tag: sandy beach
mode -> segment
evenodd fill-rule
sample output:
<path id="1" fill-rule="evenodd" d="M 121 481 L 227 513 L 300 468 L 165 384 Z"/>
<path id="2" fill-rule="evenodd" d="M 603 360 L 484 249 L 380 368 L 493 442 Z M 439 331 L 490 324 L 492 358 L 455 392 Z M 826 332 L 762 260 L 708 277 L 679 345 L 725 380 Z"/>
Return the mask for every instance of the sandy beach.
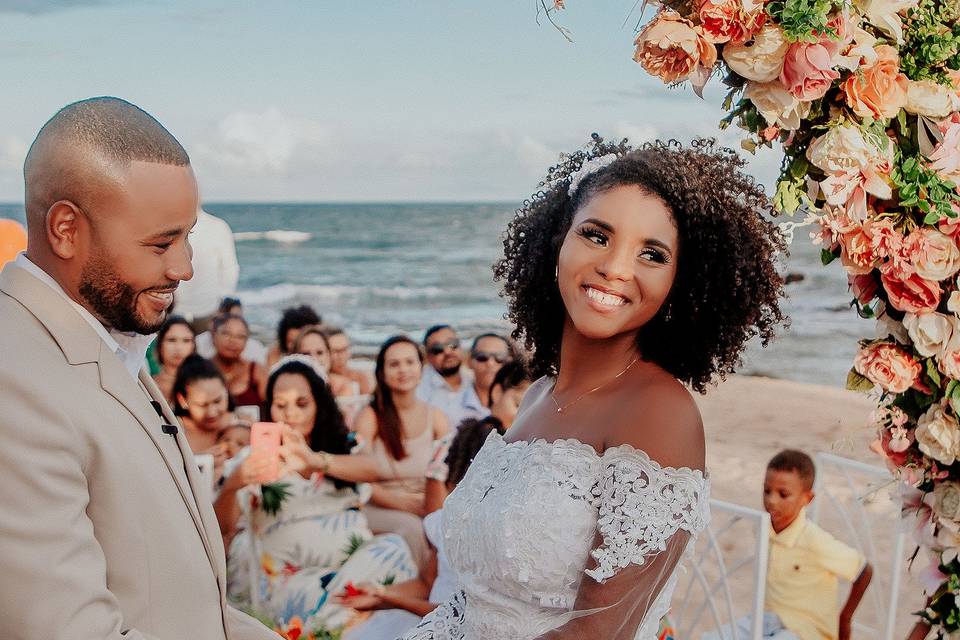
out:
<path id="1" fill-rule="evenodd" d="M 867 448 L 874 436 L 867 422 L 874 403 L 866 396 L 837 388 L 766 378 L 736 376 L 728 380 L 698 399 L 705 425 L 707 440 L 707 463 L 711 473 L 713 497 L 756 509 L 761 509 L 763 475 L 768 458 L 783 448 L 798 448 L 812 455 L 818 452 L 827 452 L 881 467 L 883 462 Z M 911 614 L 922 606 L 921 589 L 915 578 L 903 570 L 894 638 L 904 638 L 915 620 Z M 889 526 L 878 531 L 872 541 L 882 563 L 893 555 L 894 520 L 888 520 Z M 879 599 L 871 603 L 869 590 L 854 621 L 868 623 L 884 609 Z M 890 570 L 878 565 L 873 586 L 886 598 L 889 591 Z M 741 574 L 735 586 L 740 601 L 749 590 L 749 577 Z M 836 535 L 841 524 L 828 516 L 821 524 Z M 907 541 L 905 555 L 913 552 L 913 546 Z M 843 583 L 841 591 L 845 599 L 849 587 Z M 733 551 L 733 545 L 724 545 L 724 551 Z M 881 506 L 891 507 L 885 497 Z M 865 633 L 855 633 L 854 637 L 866 637 Z"/>

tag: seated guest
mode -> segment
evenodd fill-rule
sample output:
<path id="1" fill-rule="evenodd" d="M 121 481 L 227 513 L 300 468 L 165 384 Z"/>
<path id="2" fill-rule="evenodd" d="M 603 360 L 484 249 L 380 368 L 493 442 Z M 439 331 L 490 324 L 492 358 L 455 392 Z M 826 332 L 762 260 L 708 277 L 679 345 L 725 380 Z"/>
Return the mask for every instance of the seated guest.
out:
<path id="1" fill-rule="evenodd" d="M 363 583 L 355 585 L 360 594 L 341 593 L 338 602 L 361 611 L 377 610 L 372 617 L 346 634 L 343 640 L 392 640 L 416 625 L 422 617 L 453 596 L 458 586 L 457 576 L 447 561 L 443 551 L 442 514 L 438 511 L 425 516 L 423 526 L 430 546 L 428 560 L 415 579 L 388 585 Z M 492 431 L 505 432 L 491 418 L 482 420 L 466 419 L 458 430 L 443 462 L 442 481 L 447 492 L 452 491 L 462 478 Z"/>
<path id="2" fill-rule="evenodd" d="M 764 637 L 779 640 L 850 640 L 853 615 L 872 578 L 872 567 L 858 551 L 842 543 L 817 525 L 807 519 L 805 508 L 813 499 L 815 468 L 813 461 L 807 454 L 794 450 L 784 450 L 773 457 L 768 464 L 763 486 L 763 506 L 771 518 L 771 528 L 762 631 Z M 752 624 L 751 616 L 736 621 L 736 636 L 748 638 Z M 843 608 L 838 609 L 840 578 L 853 583 Z M 704 634 L 704 638 L 732 637 L 730 628 Z"/>
<path id="3" fill-rule="evenodd" d="M 312 307 L 305 305 L 288 308 L 283 311 L 277 330 L 277 342 L 270 347 L 267 356 L 267 367 L 271 368 L 284 356 L 293 353 L 294 344 L 301 330 L 305 327 L 321 324 L 321 318 Z"/>
<path id="4" fill-rule="evenodd" d="M 436 325 L 426 330 L 423 342 L 428 366 L 425 367 L 417 392 L 419 398 L 441 409 L 446 416 L 449 425 L 455 426 L 468 417 L 479 418 L 487 415 L 488 410 L 479 400 L 473 390 L 471 382 L 463 372 L 463 353 L 457 333 L 448 325 Z"/>
<path id="5" fill-rule="evenodd" d="M 249 446 L 250 442 L 251 429 L 251 425 L 241 422 L 235 422 L 220 432 L 217 442 L 224 444 L 225 453 L 227 460 L 231 459 L 237 456 L 241 450 Z"/>
<path id="6" fill-rule="evenodd" d="M 328 339 L 322 327 L 316 325 L 303 328 L 294 343 L 293 352 L 313 358 L 323 373 L 326 381 L 335 396 L 350 396 L 359 394 L 359 384 L 348 378 L 331 371 L 331 354 Z"/>
<path id="7" fill-rule="evenodd" d="M 262 406 L 267 377 L 264 368 L 255 362 L 244 359 L 242 354 L 249 338 L 249 326 L 242 316 L 228 314 L 215 317 L 212 325 L 215 354 L 212 360 L 222 373 L 227 383 L 227 387 L 237 406 Z"/>
<path id="8" fill-rule="evenodd" d="M 490 387 L 496 374 L 504 364 L 513 360 L 513 352 L 511 344 L 505 337 L 492 333 L 486 333 L 478 336 L 474 339 L 471 349 L 468 364 L 474 375 L 471 391 L 474 397 L 469 401 L 471 405 L 477 404 L 488 408 L 490 404 Z"/>
<path id="9" fill-rule="evenodd" d="M 226 445 L 218 441 L 221 432 L 234 421 L 230 411 L 230 399 L 225 380 L 219 370 L 209 361 L 195 354 L 187 357 L 180 366 L 172 390 L 174 398 L 174 411 L 179 418 L 184 430 L 184 434 L 194 454 L 211 454 L 214 458 L 214 476 L 217 480 L 221 477 L 224 463 L 227 458 Z"/>
<path id="10" fill-rule="evenodd" d="M 159 330 L 154 346 L 156 353 L 157 361 L 160 366 L 159 372 L 153 376 L 154 380 L 171 406 L 175 405 L 172 391 L 178 369 L 184 360 L 195 351 L 194 333 L 189 323 L 181 316 L 173 315 L 168 317 Z"/>
<path id="11" fill-rule="evenodd" d="M 359 384 L 359 394 L 370 394 L 373 390 L 373 382 L 371 377 L 367 372 L 358 370 L 348 366 L 352 355 L 352 346 L 349 338 L 341 327 L 326 326 L 324 330 L 327 337 L 330 350 L 331 360 L 330 372 L 347 377 Z"/>
<path id="12" fill-rule="evenodd" d="M 266 365 L 267 349 L 260 341 L 251 336 L 248 340 L 241 357 L 246 360 L 256 362 L 261 365 Z M 196 352 L 205 358 L 212 359 L 216 352 L 211 331 L 206 331 L 196 336 Z M 227 314 L 243 316 L 243 309 L 240 299 L 233 297 L 226 297 L 221 301 L 217 315 L 223 315 Z"/>
<path id="13" fill-rule="evenodd" d="M 223 532 L 232 538 L 228 560 L 229 588 L 232 597 L 247 601 L 251 582 L 249 574 L 251 563 L 258 574 L 258 599 L 262 612 L 282 628 L 298 616 L 306 629 L 323 628 L 333 633 L 350 622 L 355 613 L 328 596 L 344 589 L 347 583 L 368 582 L 382 583 L 390 578 L 405 580 L 417 575 L 404 541 L 399 535 L 373 536 L 361 507 L 369 495 L 369 487 L 356 482 L 376 478 L 376 465 L 368 456 L 349 456 L 348 432 L 328 387 L 309 359 L 293 356 L 280 362 L 269 378 L 266 395 L 271 420 L 285 424 L 281 454 L 282 465 L 275 503 L 267 504 L 267 489 L 278 485 L 250 486 L 260 461 L 249 448 L 240 454 L 215 504 Z M 232 536 L 239 527 L 245 528 L 243 534 Z"/>
<path id="14" fill-rule="evenodd" d="M 507 429 L 511 427 L 517 414 L 524 395 L 532 383 L 525 365 L 521 360 L 513 360 L 502 366 L 496 373 L 490 386 L 489 397 L 489 405 L 491 416 L 495 418 Z"/>
<path id="15" fill-rule="evenodd" d="M 382 481 L 373 483 L 373 495 L 366 509 L 371 528 L 376 532 L 396 532 L 404 536 L 419 566 L 426 560 L 427 550 L 421 520 L 424 514 L 425 476 L 434 448 L 434 442 L 444 437 L 449 431 L 447 420 L 441 410 L 417 398 L 416 391 L 422 373 L 422 355 L 416 343 L 405 336 L 393 336 L 383 344 L 377 356 L 375 372 L 376 382 L 373 401 L 356 417 L 355 430 L 365 450 L 376 460 Z"/>

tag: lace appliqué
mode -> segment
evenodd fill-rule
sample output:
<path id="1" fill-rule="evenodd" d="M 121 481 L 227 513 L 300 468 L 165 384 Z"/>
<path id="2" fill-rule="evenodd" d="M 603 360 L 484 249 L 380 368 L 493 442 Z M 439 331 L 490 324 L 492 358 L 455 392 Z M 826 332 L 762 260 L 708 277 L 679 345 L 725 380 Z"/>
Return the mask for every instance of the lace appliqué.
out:
<path id="1" fill-rule="evenodd" d="M 709 516 L 709 485 L 700 471 L 683 468 L 662 467 L 640 450 L 625 445 L 604 453 L 605 465 L 593 489 L 594 504 L 599 510 L 597 528 L 603 539 L 601 546 L 590 552 L 596 563 L 595 568 L 585 570 L 586 574 L 598 582 L 604 581 L 631 564 L 643 565 L 649 557 L 665 550 L 668 540 L 681 529 L 695 535 L 706 527 Z"/>
<path id="2" fill-rule="evenodd" d="M 463 631 L 466 602 L 464 591 L 458 591 L 452 598 L 440 605 L 428 615 L 412 630 L 403 636 L 401 640 L 463 640 L 464 636 Z"/>

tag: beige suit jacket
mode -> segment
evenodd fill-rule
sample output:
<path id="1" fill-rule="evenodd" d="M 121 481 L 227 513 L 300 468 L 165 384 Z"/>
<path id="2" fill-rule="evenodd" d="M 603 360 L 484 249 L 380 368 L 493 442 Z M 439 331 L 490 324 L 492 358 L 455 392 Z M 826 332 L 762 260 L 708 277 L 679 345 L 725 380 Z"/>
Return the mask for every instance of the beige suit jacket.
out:
<path id="1" fill-rule="evenodd" d="M 0 637 L 4 640 L 120 640 L 266 640 L 278 637 L 259 623 L 225 604 L 225 552 L 211 503 L 201 498 L 199 474 L 182 431 L 175 436 L 162 433 L 161 425 L 178 423 L 146 371 L 140 371 L 140 383 L 163 408 L 162 419 L 119 359 L 62 296 L 24 270 L 9 264 L 0 274 Z"/>

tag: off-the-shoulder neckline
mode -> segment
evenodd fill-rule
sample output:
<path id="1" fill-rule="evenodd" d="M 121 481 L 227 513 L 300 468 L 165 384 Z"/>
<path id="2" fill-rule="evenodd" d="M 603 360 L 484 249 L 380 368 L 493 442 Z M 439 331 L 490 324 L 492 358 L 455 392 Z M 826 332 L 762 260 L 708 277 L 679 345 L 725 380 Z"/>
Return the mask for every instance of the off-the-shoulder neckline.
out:
<path id="1" fill-rule="evenodd" d="M 710 473 L 688 467 L 677 467 L 661 464 L 652 458 L 644 451 L 626 443 L 606 449 L 602 454 L 597 452 L 594 447 L 574 438 L 560 439 L 549 441 L 544 438 L 537 438 L 531 441 L 523 440 L 508 441 L 494 429 L 487 438 L 498 440 L 504 447 L 539 446 L 544 446 L 548 448 L 568 448 L 580 451 L 600 460 L 619 454 L 638 457 L 658 470 L 671 473 L 684 474 L 690 474 L 701 481 L 709 480 Z"/>

